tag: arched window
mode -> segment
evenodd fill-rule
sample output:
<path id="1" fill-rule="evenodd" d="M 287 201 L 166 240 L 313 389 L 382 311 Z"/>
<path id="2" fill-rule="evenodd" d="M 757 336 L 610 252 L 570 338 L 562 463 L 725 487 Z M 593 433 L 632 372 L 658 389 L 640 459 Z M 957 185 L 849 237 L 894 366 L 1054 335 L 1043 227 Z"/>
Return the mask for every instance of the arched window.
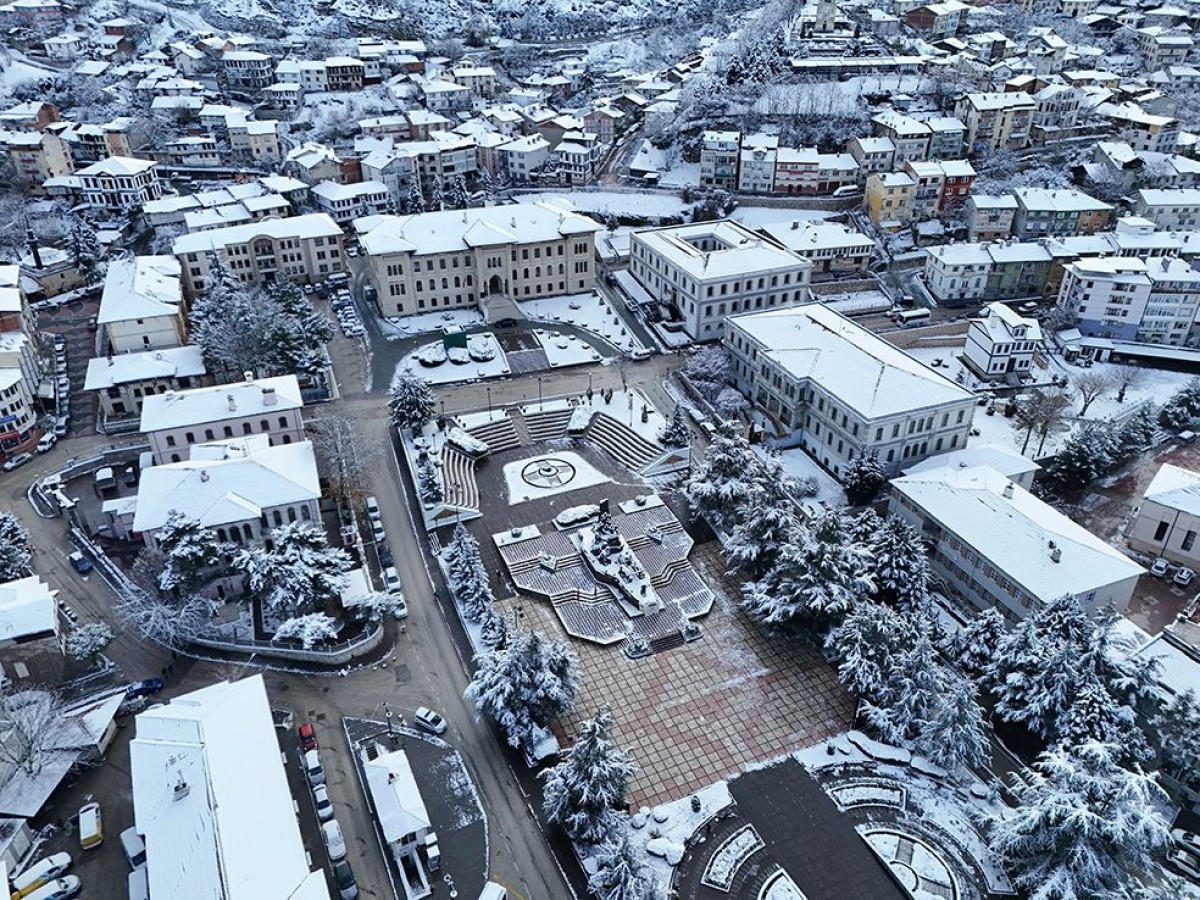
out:
<path id="1" fill-rule="evenodd" d="M 301 518 L 305 521 L 311 521 L 311 512 L 309 507 L 306 505 L 301 507 Z"/>
<path id="2" fill-rule="evenodd" d="M 296 513 L 294 507 L 289 507 L 287 512 L 289 524 L 296 522 Z"/>
<path id="3" fill-rule="evenodd" d="M 279 419 L 279 428 L 288 428 L 288 420 L 286 416 L 280 416 Z"/>
<path id="4" fill-rule="evenodd" d="M 250 435 L 252 432 L 252 427 L 251 423 L 247 422 L 243 422 L 243 435 Z"/>
<path id="5" fill-rule="evenodd" d="M 418 293 L 423 291 L 423 280 L 417 280 L 415 284 L 415 288 Z"/>
<path id="6" fill-rule="evenodd" d="M 454 287 L 459 289 L 461 286 L 461 277 L 456 275 L 453 279 Z"/>
<path id="7" fill-rule="evenodd" d="M 242 527 L 244 535 L 245 540 L 249 541 L 253 539 L 253 532 L 251 526 L 248 524 L 244 524 Z"/>
<path id="8" fill-rule="evenodd" d="M 224 528 L 217 528 L 217 534 L 218 540 L 223 543 L 228 542 L 227 534 Z"/>
<path id="9" fill-rule="evenodd" d="M 465 283 L 467 287 L 473 286 L 473 276 L 468 273 L 465 277 Z"/>
<path id="10" fill-rule="evenodd" d="M 527 267 L 523 269 L 523 278 L 525 279 L 529 279 L 530 275 L 530 271 L 528 267 Z"/>
<path id="11" fill-rule="evenodd" d="M 231 426 L 227 425 L 223 428 L 224 432 L 224 436 L 227 438 L 233 437 L 233 430 Z"/>
<path id="12" fill-rule="evenodd" d="M 266 432 L 270 430 L 269 420 L 265 419 L 260 420 L 260 431 Z"/>
<path id="13" fill-rule="evenodd" d="M 562 276 L 565 272 L 565 268 L 563 263 L 558 263 L 558 274 Z"/>
<path id="14" fill-rule="evenodd" d="M 448 289 L 449 285 L 448 279 L 444 276 L 441 280 L 441 286 L 443 290 Z"/>

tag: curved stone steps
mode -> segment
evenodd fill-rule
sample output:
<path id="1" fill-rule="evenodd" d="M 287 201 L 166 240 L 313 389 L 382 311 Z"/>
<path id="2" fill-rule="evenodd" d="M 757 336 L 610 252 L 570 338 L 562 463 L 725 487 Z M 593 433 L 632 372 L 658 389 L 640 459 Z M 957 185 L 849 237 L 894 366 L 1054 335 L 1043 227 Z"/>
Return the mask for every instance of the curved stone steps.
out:
<path id="1" fill-rule="evenodd" d="M 442 465 L 441 471 L 443 485 L 444 503 L 478 511 L 480 505 L 478 485 L 474 474 L 475 460 L 447 444 L 443 448 L 441 456 Z M 456 483 L 461 486 L 461 492 L 455 492 L 451 486 Z"/>
<path id="2" fill-rule="evenodd" d="M 601 413 L 595 416 L 589 429 L 588 436 L 623 465 L 634 471 L 639 471 L 662 454 L 662 449 L 651 443 L 627 426 L 605 414 Z"/>
<path id="3" fill-rule="evenodd" d="M 511 418 L 506 415 L 500 418 L 474 427 L 466 433 L 488 444 L 489 450 L 493 453 L 515 448 L 521 446 L 521 439 Z"/>

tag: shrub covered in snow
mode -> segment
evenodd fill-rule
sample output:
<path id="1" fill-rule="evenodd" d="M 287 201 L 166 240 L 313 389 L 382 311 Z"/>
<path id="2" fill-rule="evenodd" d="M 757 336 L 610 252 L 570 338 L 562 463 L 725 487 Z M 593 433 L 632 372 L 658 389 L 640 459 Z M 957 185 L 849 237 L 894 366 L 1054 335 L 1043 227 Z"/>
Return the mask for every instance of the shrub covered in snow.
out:
<path id="1" fill-rule="evenodd" d="M 29 536 L 11 512 L 0 512 L 0 582 L 5 582 L 24 577 L 29 573 L 31 556 L 29 548 Z"/>

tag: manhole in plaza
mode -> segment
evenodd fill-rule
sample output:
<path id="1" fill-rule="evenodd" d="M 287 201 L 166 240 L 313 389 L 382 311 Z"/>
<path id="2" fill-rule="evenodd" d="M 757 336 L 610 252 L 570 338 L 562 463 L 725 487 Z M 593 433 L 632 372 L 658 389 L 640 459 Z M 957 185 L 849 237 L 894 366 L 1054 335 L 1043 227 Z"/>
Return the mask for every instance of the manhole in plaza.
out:
<path id="1" fill-rule="evenodd" d="M 403 663 L 394 667 L 393 671 L 395 681 L 402 684 L 407 683 L 411 680 L 411 675 L 409 667 Z"/>

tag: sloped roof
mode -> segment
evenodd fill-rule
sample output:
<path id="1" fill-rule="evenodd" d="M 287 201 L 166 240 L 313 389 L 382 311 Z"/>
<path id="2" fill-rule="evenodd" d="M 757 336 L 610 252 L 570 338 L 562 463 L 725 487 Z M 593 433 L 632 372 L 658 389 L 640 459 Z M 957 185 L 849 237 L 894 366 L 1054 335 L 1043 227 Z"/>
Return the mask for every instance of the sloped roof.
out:
<path id="1" fill-rule="evenodd" d="M 182 292 L 180 280 L 181 268 L 179 261 L 171 256 L 121 257 L 109 263 L 97 318 L 98 324 L 108 324 L 121 321 L 179 315 Z"/>
<path id="2" fill-rule="evenodd" d="M 1184 468 L 1170 464 L 1162 464 L 1145 493 L 1145 500 L 1152 501 L 1163 506 L 1193 515 L 1200 516 L 1200 474 Z"/>

